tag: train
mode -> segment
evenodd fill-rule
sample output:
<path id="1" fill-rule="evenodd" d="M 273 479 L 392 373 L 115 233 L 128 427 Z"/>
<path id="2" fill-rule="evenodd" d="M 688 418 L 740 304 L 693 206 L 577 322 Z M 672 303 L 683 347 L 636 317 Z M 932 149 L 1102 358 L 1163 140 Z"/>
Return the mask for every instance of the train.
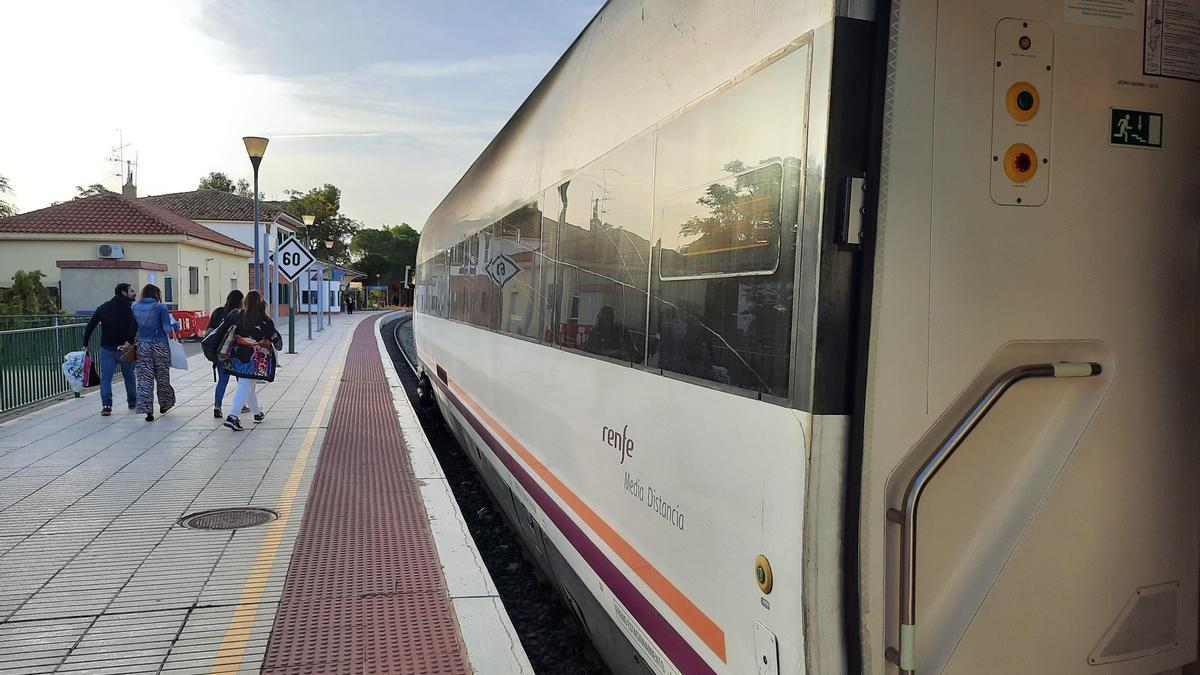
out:
<path id="1" fill-rule="evenodd" d="M 1200 454 L 1197 450 L 1200 224 L 1200 9 L 1174 0 L 660 0 L 609 0 L 429 216 L 418 249 L 413 323 L 422 383 L 548 579 L 559 589 L 609 668 L 618 673 L 1196 673 L 1200 602 Z"/>

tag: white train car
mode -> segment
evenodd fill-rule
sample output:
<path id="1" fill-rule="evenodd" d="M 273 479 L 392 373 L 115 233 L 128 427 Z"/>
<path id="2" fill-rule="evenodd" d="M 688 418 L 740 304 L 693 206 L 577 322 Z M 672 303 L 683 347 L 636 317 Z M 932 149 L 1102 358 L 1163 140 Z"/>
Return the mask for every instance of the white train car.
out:
<path id="1" fill-rule="evenodd" d="M 421 366 L 446 418 L 614 671 L 669 673 L 1152 673 L 1180 671 L 1196 661 L 1200 538 L 1198 377 L 1200 222 L 1200 9 L 1184 0 L 661 0 L 608 2 L 431 216 L 421 235 L 415 325 Z"/>

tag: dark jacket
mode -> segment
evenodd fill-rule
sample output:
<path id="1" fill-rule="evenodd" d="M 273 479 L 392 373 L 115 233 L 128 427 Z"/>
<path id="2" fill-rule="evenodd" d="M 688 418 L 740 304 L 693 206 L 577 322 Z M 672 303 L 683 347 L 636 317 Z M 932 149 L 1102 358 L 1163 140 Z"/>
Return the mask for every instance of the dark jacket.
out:
<path id="1" fill-rule="evenodd" d="M 228 315 L 229 314 L 224 306 L 220 306 L 211 312 L 207 330 L 211 331 L 217 329 Z"/>
<path id="2" fill-rule="evenodd" d="M 266 340 L 277 341 L 279 335 L 271 317 L 265 315 L 258 323 L 251 325 L 244 325 L 242 312 L 239 310 L 231 313 L 227 319 L 235 324 L 239 337 L 255 340 Z M 234 344 L 232 356 L 242 361 L 250 360 L 252 350 L 250 345 Z"/>
<path id="3" fill-rule="evenodd" d="M 137 325 L 132 312 L 132 299 L 120 296 L 115 296 L 96 309 L 86 327 L 83 340 L 85 346 L 89 342 L 94 329 L 99 324 L 101 331 L 100 346 L 114 349 L 126 343 L 132 343 L 137 333 Z"/>

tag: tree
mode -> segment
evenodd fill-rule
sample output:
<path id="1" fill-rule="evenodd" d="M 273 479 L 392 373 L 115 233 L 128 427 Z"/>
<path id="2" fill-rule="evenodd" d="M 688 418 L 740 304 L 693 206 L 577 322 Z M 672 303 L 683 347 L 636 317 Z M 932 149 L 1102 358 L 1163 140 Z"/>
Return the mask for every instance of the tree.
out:
<path id="1" fill-rule="evenodd" d="M 105 194 L 111 194 L 113 193 L 102 184 L 93 184 L 86 187 L 76 185 L 77 194 L 75 199 L 81 199 L 88 198 Z"/>
<path id="2" fill-rule="evenodd" d="M 298 234 L 317 257 L 338 264 L 347 264 L 351 261 L 350 240 L 362 227 L 361 223 L 340 213 L 340 189 L 327 182 L 321 187 L 304 192 L 293 189 L 285 190 L 288 199 L 279 205 L 284 211 L 301 221 L 305 215 L 316 216 L 312 226 L 302 226 Z M 333 248 L 325 248 L 325 241 L 333 241 Z"/>
<path id="3" fill-rule="evenodd" d="M 354 264 L 357 269 L 365 274 L 370 282 L 381 282 L 391 286 L 399 286 L 403 284 L 406 267 L 415 265 L 417 247 L 420 234 L 405 222 L 400 225 L 378 229 L 362 229 L 355 233 L 351 242 L 351 248 L 359 257 Z M 393 295 L 389 289 L 388 298 Z"/>
<path id="4" fill-rule="evenodd" d="M 249 181 L 244 178 L 240 178 L 236 183 L 234 191 L 238 196 L 249 198 L 253 198 L 253 193 Z M 260 199 L 262 198 L 262 194 L 260 191 Z"/>
<path id="5" fill-rule="evenodd" d="M 6 218 L 17 214 L 18 212 L 15 206 L 0 198 L 0 218 Z M 9 183 L 8 179 L 0 174 L 0 195 L 5 194 L 12 194 L 12 190 Z"/>
<path id="6" fill-rule="evenodd" d="M 231 193 L 234 193 L 236 189 L 234 183 L 225 173 L 221 172 L 213 171 L 199 181 L 198 189 L 207 189 L 218 190 Z"/>
<path id="7" fill-rule="evenodd" d="M 0 289 L 0 314 L 8 315 L 54 313 L 58 311 L 54 301 L 49 291 L 40 281 L 46 276 L 39 270 L 28 272 L 19 270 L 14 274 L 12 286 L 7 289 Z"/>

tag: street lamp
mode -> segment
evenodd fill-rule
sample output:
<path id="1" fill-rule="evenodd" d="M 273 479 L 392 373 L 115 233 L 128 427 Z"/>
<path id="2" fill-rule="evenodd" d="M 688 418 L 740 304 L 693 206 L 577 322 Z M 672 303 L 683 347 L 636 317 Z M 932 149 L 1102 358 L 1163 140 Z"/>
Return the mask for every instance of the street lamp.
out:
<path id="1" fill-rule="evenodd" d="M 331 323 L 332 311 L 332 301 L 329 302 L 331 303 L 326 306 L 326 322 L 327 324 Z M 331 250 L 334 246 L 335 242 L 331 239 L 325 239 L 324 244 L 326 249 Z M 330 279 L 333 280 L 333 271 L 330 269 Z M 339 288 L 340 290 L 340 283 Z"/>
<path id="2" fill-rule="evenodd" d="M 306 285 L 309 293 L 306 303 L 306 311 L 308 334 L 308 339 L 312 340 L 312 305 L 311 300 L 312 296 L 311 287 L 312 274 L 305 272 Z M 316 217 L 313 215 L 303 215 L 302 218 L 305 225 L 305 236 L 307 241 L 311 241 L 311 233 L 310 228 L 315 222 Z"/>
<path id="3" fill-rule="evenodd" d="M 253 168 L 253 183 L 254 223 L 255 275 L 255 286 L 261 293 L 262 288 L 263 274 L 259 250 L 262 243 L 260 238 L 258 169 L 269 142 L 268 138 L 248 136 L 242 138 Z"/>

